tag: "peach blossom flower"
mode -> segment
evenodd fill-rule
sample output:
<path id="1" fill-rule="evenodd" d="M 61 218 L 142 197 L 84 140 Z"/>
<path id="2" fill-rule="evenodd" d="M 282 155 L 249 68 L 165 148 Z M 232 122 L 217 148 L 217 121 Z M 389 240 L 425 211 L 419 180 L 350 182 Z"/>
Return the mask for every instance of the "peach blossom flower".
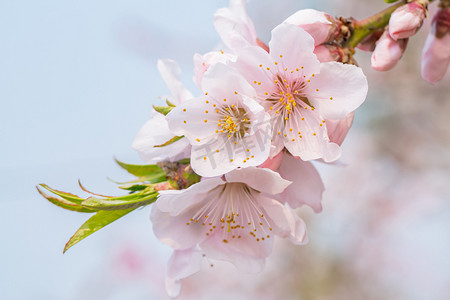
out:
<path id="1" fill-rule="evenodd" d="M 272 142 L 274 146 L 269 157 L 276 156 L 285 146 L 291 154 L 305 160 L 317 159 L 322 158 L 327 162 L 333 161 L 339 158 L 341 151 L 339 146 L 329 140 L 325 119 L 338 120 L 343 119 L 363 102 L 367 93 L 367 81 L 361 69 L 356 66 L 334 62 L 320 63 L 314 53 L 314 40 L 309 34 L 299 27 L 285 23 L 276 27 L 272 32 L 272 38 L 269 44 L 270 54 L 258 47 L 248 47 L 237 52 L 238 60 L 234 65 L 256 89 L 259 101 L 271 116 L 273 129 Z"/>
<path id="2" fill-rule="evenodd" d="M 184 102 L 176 107 L 166 116 L 171 130 L 174 134 L 186 136 L 192 146 L 191 159 L 191 166 L 197 174 L 208 177 L 221 175 L 239 167 L 256 166 L 261 164 L 268 158 L 271 145 L 270 137 L 271 131 L 269 116 L 255 99 L 256 93 L 253 87 L 235 70 L 221 63 L 217 63 L 208 70 L 202 80 L 202 86 L 205 92 L 204 96 Z"/>
<path id="3" fill-rule="evenodd" d="M 260 272 L 264 267 L 265 261 L 271 252 L 275 235 L 288 239 L 295 244 L 305 244 L 307 240 L 305 223 L 294 212 L 289 206 L 285 205 L 277 199 L 277 195 L 284 191 L 292 182 L 282 178 L 279 174 L 268 169 L 250 167 L 232 171 L 224 176 L 206 179 L 184 190 L 161 191 L 160 195 L 152 209 L 151 218 L 155 235 L 163 242 L 175 250 L 170 262 L 167 274 L 167 283 L 168 291 L 171 296 L 176 296 L 179 291 L 181 280 L 200 269 L 201 252 L 209 259 L 224 260 L 232 263 L 242 272 Z M 303 193 L 299 188 L 294 186 L 298 193 Z"/>

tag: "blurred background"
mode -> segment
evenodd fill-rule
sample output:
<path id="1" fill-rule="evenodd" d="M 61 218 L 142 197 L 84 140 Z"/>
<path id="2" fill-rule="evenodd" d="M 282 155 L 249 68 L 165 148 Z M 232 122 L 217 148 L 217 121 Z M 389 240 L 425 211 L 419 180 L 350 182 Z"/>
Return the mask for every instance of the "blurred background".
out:
<path id="1" fill-rule="evenodd" d="M 0 299 L 32 299 L 61 300 L 84 299 L 167 299 L 164 288 L 164 272 L 170 249 L 158 242 L 153 235 L 149 219 L 150 207 L 136 211 L 96 233 L 62 255 L 64 244 L 88 216 L 65 211 L 50 204 L 36 193 L 35 185 L 44 182 L 55 188 L 83 195 L 76 183 L 79 178 L 89 188 L 104 194 L 120 194 L 114 183 L 106 179 L 125 180 L 131 178 L 113 162 L 113 156 L 130 163 L 142 163 L 130 146 L 136 133 L 149 117 L 152 104 L 163 103 L 158 97 L 169 93 L 156 69 L 157 58 L 169 58 L 177 60 L 183 70 L 182 81 L 194 94 L 199 94 L 192 81 L 194 52 L 204 53 L 218 47 L 219 39 L 213 27 L 213 14 L 217 8 L 228 6 L 227 0 L 156 1 L 152 0 L 106 1 L 0 0 L 0 178 L 1 194 Z M 391 72 L 379 73 L 370 68 L 370 53 L 357 52 L 356 57 L 369 79 L 369 94 L 367 100 L 357 112 L 354 126 L 343 145 L 345 166 L 329 166 L 317 164 L 325 182 L 324 211 L 316 216 L 307 207 L 299 211 L 308 224 L 310 244 L 299 248 L 279 239 L 264 272 L 257 275 L 241 275 L 233 266 L 223 263 L 206 264 L 201 272 L 185 281 L 180 299 L 363 299 L 450 299 L 450 73 L 435 87 L 420 79 L 420 55 L 429 26 L 428 19 L 420 32 L 411 40 L 403 60 Z M 247 7 L 261 40 L 269 42 L 271 29 L 298 9 L 315 8 L 336 16 L 365 17 L 387 6 L 382 0 L 372 1 L 252 0 Z"/>

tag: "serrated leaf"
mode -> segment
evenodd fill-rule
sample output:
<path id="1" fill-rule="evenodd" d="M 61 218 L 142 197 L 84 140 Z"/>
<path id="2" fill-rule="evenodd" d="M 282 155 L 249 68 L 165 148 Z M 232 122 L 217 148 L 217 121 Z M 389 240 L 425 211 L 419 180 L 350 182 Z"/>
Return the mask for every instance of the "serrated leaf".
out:
<path id="1" fill-rule="evenodd" d="M 176 136 L 174 137 L 162 144 L 160 145 L 156 145 L 152 147 L 163 147 L 171 144 L 183 138 L 185 136 Z"/>
<path id="2" fill-rule="evenodd" d="M 88 209 L 103 210 L 110 211 L 115 210 L 119 210 L 135 208 L 147 205 L 154 202 L 156 199 L 157 193 L 153 193 L 149 195 L 142 195 L 134 199 L 128 200 L 104 199 L 102 199 L 91 197 L 83 201 L 82 205 Z"/>
<path id="3" fill-rule="evenodd" d="M 171 110 L 175 107 L 173 106 L 157 106 L 153 105 L 154 110 L 161 114 L 166 115 L 171 112 Z"/>
<path id="4" fill-rule="evenodd" d="M 155 176 L 155 174 L 162 175 L 166 176 L 165 175 L 164 171 L 161 169 L 156 165 L 142 165 L 128 164 L 120 161 L 116 158 L 114 158 L 117 164 L 127 171 L 129 173 L 133 175 L 138 177 L 151 176 Z"/>
<path id="5" fill-rule="evenodd" d="M 79 196 L 65 192 L 57 190 L 51 188 L 45 184 L 38 184 L 42 187 L 46 189 L 52 193 L 57 195 L 66 200 L 74 203 L 81 204 L 81 203 L 84 199 L 79 197 Z"/>
<path id="6" fill-rule="evenodd" d="M 65 209 L 67 210 L 85 213 L 91 213 L 95 212 L 94 210 L 86 208 L 80 205 L 70 201 L 68 201 L 62 198 L 59 198 L 53 197 L 43 192 L 37 187 L 36 187 L 39 193 L 50 202 L 55 205 Z"/>
<path id="7" fill-rule="evenodd" d="M 131 209 L 111 211 L 99 211 L 85 222 L 75 233 L 69 240 L 65 246 L 63 253 L 65 253 L 68 249 L 93 233 L 124 216 L 136 208 L 131 208 Z"/>

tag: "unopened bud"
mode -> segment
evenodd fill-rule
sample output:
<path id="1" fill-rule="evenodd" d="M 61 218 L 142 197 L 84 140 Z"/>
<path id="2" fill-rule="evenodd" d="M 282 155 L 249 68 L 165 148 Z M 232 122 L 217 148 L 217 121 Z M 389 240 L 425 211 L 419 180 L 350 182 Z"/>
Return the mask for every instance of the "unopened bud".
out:
<path id="1" fill-rule="evenodd" d="M 422 25 L 427 13 L 425 6 L 427 4 L 422 4 L 421 1 L 415 1 L 406 4 L 396 9 L 392 14 L 390 18 L 389 25 L 389 32 L 392 38 L 395 40 L 408 38 L 415 34 L 420 28 Z"/>
<path id="2" fill-rule="evenodd" d="M 331 16 L 323 12 L 318 11 L 313 9 L 306 9 L 298 11 L 286 19 L 284 23 L 292 24 L 300 27 L 309 33 L 313 38 L 315 42 L 315 45 L 320 45 L 320 44 L 333 41 L 340 33 L 339 23 Z"/>
<path id="3" fill-rule="evenodd" d="M 450 7 L 444 7 L 438 11 L 434 17 L 432 23 L 432 27 L 425 44 L 422 54 L 421 76 L 427 81 L 431 83 L 436 83 L 442 79 L 447 71 L 450 63 Z"/>
<path id="4" fill-rule="evenodd" d="M 387 29 L 377 42 L 376 46 L 371 58 L 371 64 L 372 68 L 378 71 L 386 71 L 392 69 L 397 63 L 401 58 L 405 50 L 407 45 L 408 39 L 402 39 L 395 41 L 390 35 Z"/>

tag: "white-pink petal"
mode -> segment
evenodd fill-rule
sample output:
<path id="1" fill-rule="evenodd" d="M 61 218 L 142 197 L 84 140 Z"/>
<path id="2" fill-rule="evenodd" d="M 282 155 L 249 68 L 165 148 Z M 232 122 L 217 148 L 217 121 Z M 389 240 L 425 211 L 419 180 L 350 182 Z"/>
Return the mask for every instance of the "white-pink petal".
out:
<path id="1" fill-rule="evenodd" d="M 302 70 L 304 75 L 308 78 L 313 74 L 319 73 L 320 63 L 314 53 L 314 39 L 306 31 L 301 28 L 291 24 L 283 23 L 272 30 L 272 35 L 270 43 L 269 41 L 270 54 L 275 61 L 278 62 L 277 67 L 281 73 L 294 71 L 298 68 Z"/>
<path id="2" fill-rule="evenodd" d="M 361 105 L 364 101 L 366 97 L 368 89 L 368 85 L 366 77 L 361 68 L 352 65 L 335 62 L 328 62 L 320 64 L 320 73 L 314 76 L 307 87 L 307 96 L 311 104 L 319 111 L 321 116 L 326 119 L 342 119 Z"/>
<path id="3" fill-rule="evenodd" d="M 226 181 L 229 182 L 240 182 L 246 184 L 257 191 L 262 192 L 273 195 L 278 194 L 284 191 L 291 183 L 291 181 L 283 179 L 278 173 L 273 171 L 269 169 L 253 167 L 248 167 L 246 168 L 238 169 L 231 172 L 225 175 Z"/>
<path id="4" fill-rule="evenodd" d="M 186 89 L 184 85 L 181 83 L 180 78 L 181 70 L 179 66 L 175 61 L 168 59 L 161 59 L 157 61 L 157 67 L 159 71 L 161 76 L 169 89 L 171 93 L 170 100 L 176 105 L 188 99 L 191 99 L 193 96 L 190 91 Z"/>
<path id="5" fill-rule="evenodd" d="M 175 298 L 179 296 L 181 289 L 181 280 L 187 277 L 200 271 L 203 254 L 198 248 L 194 247 L 193 248 L 180 250 L 174 250 L 168 262 L 166 273 L 166 278 L 165 282 L 166 290 L 170 298 Z"/>
<path id="6" fill-rule="evenodd" d="M 230 240 L 225 243 L 221 234 L 215 232 L 212 237 L 204 241 L 200 244 L 200 248 L 206 253 L 209 258 L 227 261 L 235 265 L 238 270 L 248 273 L 254 273 L 262 271 L 265 265 L 265 259 L 271 252 L 273 245 L 273 238 L 269 238 L 262 241 L 257 241 L 249 235 L 245 235 L 238 239 L 234 239 Z"/>
<path id="7" fill-rule="evenodd" d="M 188 158 L 190 155 L 190 145 L 187 139 L 185 138 L 163 147 L 154 147 L 154 146 L 163 144 L 174 137 L 174 133 L 170 131 L 165 117 L 159 113 L 155 113 L 144 125 L 137 134 L 132 144 L 132 148 L 138 152 L 140 157 L 147 163 L 155 163 L 163 161 L 177 161 L 181 159 Z"/>
<path id="8" fill-rule="evenodd" d="M 284 203 L 288 203 L 293 208 L 297 208 L 303 205 L 308 205 L 317 213 L 322 212 L 322 206 L 321 202 L 323 193 L 325 189 L 320 176 L 316 169 L 311 162 L 307 162 L 289 155 L 285 155 L 278 171 L 281 176 L 285 179 L 294 182 L 281 193 L 280 197 Z"/>
<path id="9" fill-rule="evenodd" d="M 276 200 L 264 197 L 260 197 L 260 201 L 263 206 L 267 216 L 273 223 L 275 233 L 279 236 L 283 238 L 288 238 L 293 244 L 299 245 L 306 244 L 308 241 L 306 228 L 306 224 L 304 222 L 291 208 L 287 206 L 282 204 Z"/>
<path id="10" fill-rule="evenodd" d="M 245 47 L 251 45 L 256 45 L 257 35 L 253 24 L 251 20 L 247 15 L 245 5 L 247 1 L 245 0 L 230 0 L 230 8 L 220 8 L 214 15 L 214 25 L 223 42 L 228 48 L 233 50 Z"/>

